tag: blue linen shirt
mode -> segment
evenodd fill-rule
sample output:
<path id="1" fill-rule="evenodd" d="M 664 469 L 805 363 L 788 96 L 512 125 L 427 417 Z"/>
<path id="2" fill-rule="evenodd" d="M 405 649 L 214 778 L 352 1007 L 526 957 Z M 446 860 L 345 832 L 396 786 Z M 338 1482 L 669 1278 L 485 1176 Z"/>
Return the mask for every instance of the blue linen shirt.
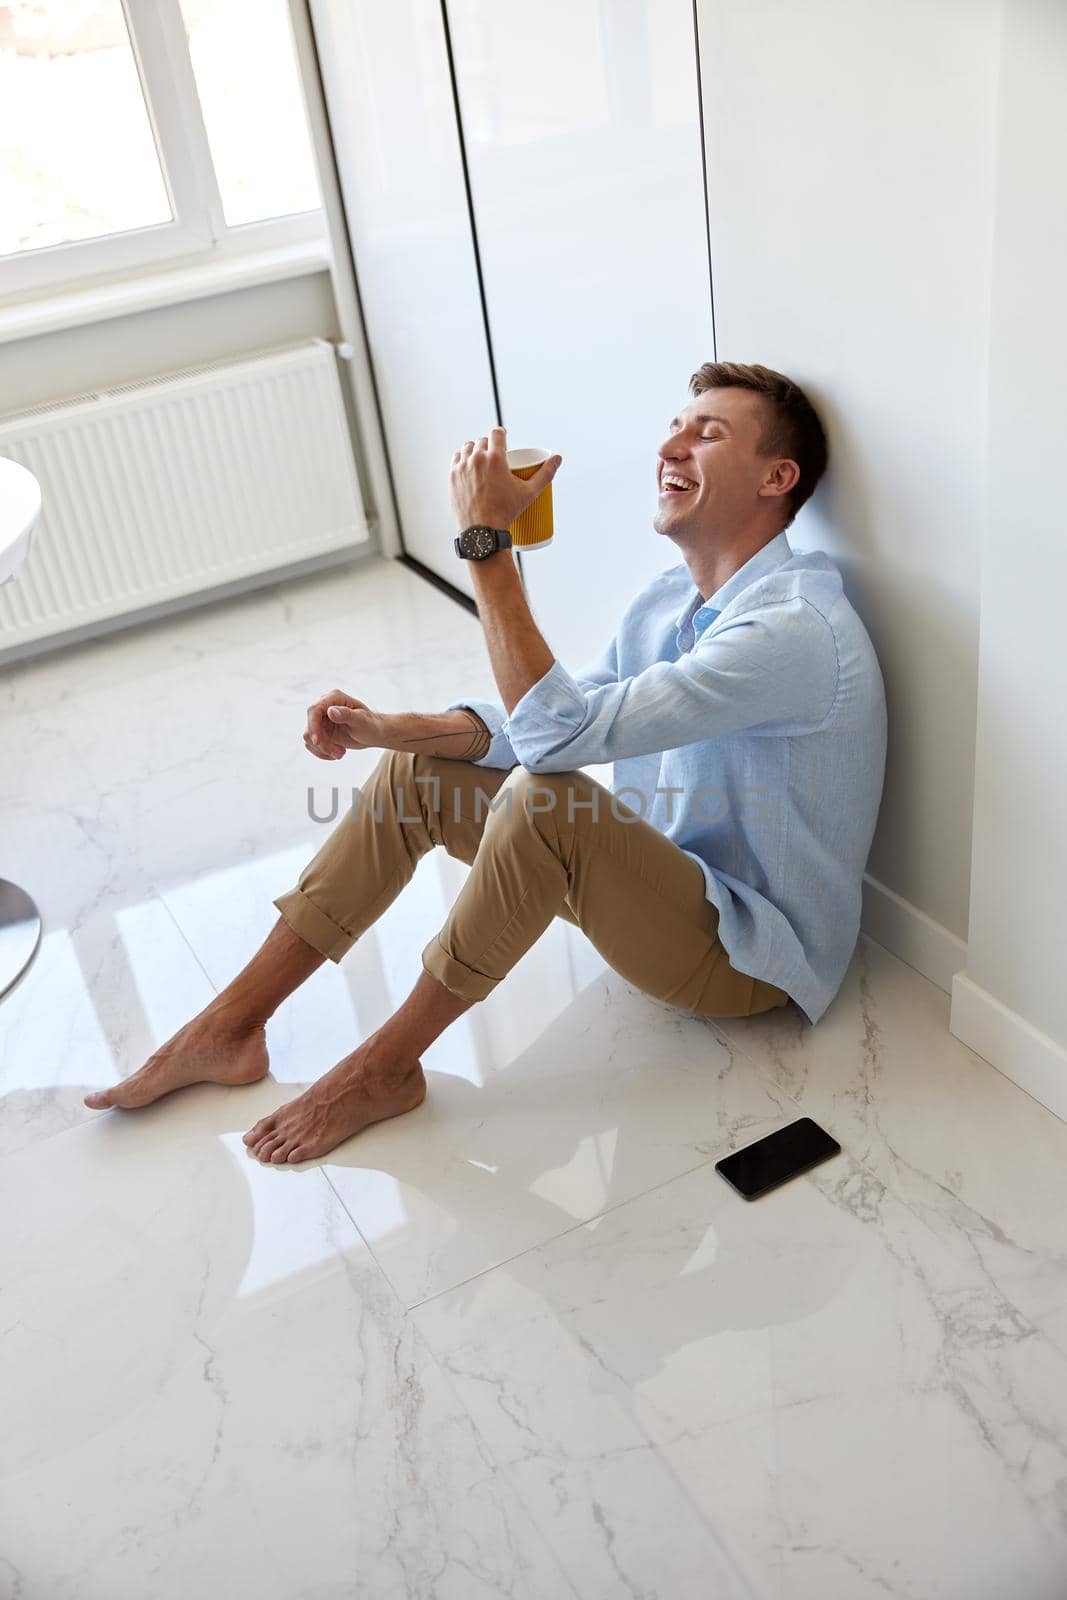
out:
<path id="1" fill-rule="evenodd" d="M 720 938 L 735 969 L 784 989 L 815 1024 L 841 986 L 859 932 L 863 875 L 880 807 L 885 768 L 887 715 L 882 675 L 870 636 L 845 594 L 839 569 L 823 551 L 793 551 L 783 531 L 761 548 L 705 602 L 684 562 L 655 576 L 628 605 L 615 635 L 598 657 L 572 677 L 558 659 L 506 715 L 501 701 L 464 700 L 447 709 L 468 706 L 482 717 L 494 737 L 478 765 L 552 772 L 613 761 L 613 793 L 671 839 L 704 871 L 706 896 L 718 909 Z"/>

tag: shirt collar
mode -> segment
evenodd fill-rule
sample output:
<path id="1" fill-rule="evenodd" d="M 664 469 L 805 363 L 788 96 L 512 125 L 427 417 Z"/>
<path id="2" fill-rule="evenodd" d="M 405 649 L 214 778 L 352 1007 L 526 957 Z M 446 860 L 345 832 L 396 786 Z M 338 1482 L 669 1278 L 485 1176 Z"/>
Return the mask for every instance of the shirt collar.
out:
<path id="1" fill-rule="evenodd" d="M 793 553 L 784 530 L 757 551 L 706 601 L 702 601 L 698 590 L 691 595 L 684 609 L 677 619 L 677 629 L 680 633 L 691 622 L 696 636 L 745 588 L 789 559 Z"/>

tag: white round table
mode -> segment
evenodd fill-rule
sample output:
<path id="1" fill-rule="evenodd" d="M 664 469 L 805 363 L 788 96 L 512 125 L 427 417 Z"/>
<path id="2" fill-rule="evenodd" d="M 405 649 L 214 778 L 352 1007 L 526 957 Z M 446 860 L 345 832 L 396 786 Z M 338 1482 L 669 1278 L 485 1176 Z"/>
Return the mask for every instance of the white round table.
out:
<path id="1" fill-rule="evenodd" d="M 27 468 L 8 458 L 0 456 L 0 584 L 13 580 L 30 548 L 41 511 L 41 490 L 37 479 Z M 26 891 L 8 880 L 0 878 L 0 998 L 16 983 L 32 959 L 40 940 L 41 920 L 36 906 Z"/>

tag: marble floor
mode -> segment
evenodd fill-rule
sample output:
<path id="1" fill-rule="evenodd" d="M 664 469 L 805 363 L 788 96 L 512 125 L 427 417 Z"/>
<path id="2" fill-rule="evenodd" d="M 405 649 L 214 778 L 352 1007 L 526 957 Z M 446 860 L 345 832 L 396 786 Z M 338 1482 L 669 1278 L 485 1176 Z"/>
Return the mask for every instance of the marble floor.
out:
<path id="1" fill-rule="evenodd" d="M 814 1030 L 795 1008 L 717 1026 L 649 1000 L 610 971 L 580 933 L 559 921 L 502 985 L 426 1052 L 428 1098 L 412 1115 L 372 1127 L 317 1164 L 275 1170 L 250 1157 L 241 1134 L 346 1053 L 405 997 L 467 868 L 436 853 L 343 965 L 324 968 L 271 1022 L 272 1076 L 250 1088 L 191 1087 L 139 1112 L 90 1112 L 82 1096 L 131 1072 L 242 965 L 275 919 L 272 902 L 321 842 L 334 783 L 343 804 L 377 758 L 367 751 L 326 768 L 300 742 L 307 702 L 337 684 L 382 709 L 436 709 L 463 694 L 495 693 L 476 618 L 399 565 L 375 558 L 10 667 L 2 675 L 1 870 L 35 893 L 47 925 L 35 966 L 0 1006 L 3 1358 L 0 1362 L 0 1595 L 16 1600 L 409 1600 L 741 1600 L 1060 1600 L 1067 1595 L 1067 1127 L 951 1036 L 946 995 L 864 937 L 836 1001 Z M 842 1155 L 754 1204 L 742 1201 L 713 1169 L 718 1157 L 805 1113 L 837 1137 Z"/>

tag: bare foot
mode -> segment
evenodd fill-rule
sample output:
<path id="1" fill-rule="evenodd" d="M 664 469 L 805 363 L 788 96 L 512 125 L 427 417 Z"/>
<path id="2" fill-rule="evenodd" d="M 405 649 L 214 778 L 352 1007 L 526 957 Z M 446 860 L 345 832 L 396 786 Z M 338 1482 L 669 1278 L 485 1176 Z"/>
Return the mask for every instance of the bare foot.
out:
<path id="1" fill-rule="evenodd" d="M 143 1067 L 114 1087 L 85 1095 L 84 1103 L 92 1109 L 141 1107 L 178 1088 L 201 1082 L 211 1082 L 233 1086 L 249 1084 L 265 1077 L 270 1067 L 263 1025 L 230 1015 L 224 1008 L 210 1005 L 151 1056 Z"/>
<path id="2" fill-rule="evenodd" d="M 409 1112 L 424 1101 L 427 1086 L 419 1060 L 403 1065 L 384 1061 L 368 1040 L 300 1095 L 260 1121 L 244 1136 L 244 1142 L 261 1162 L 272 1164 L 291 1163 L 319 1158 L 372 1123 Z"/>

